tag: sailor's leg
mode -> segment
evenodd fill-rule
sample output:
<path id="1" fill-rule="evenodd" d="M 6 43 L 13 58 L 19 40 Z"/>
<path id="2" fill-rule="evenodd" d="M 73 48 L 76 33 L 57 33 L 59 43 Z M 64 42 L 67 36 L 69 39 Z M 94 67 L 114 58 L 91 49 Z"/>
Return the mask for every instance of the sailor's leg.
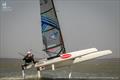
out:
<path id="1" fill-rule="evenodd" d="M 40 67 L 37 68 L 38 78 L 40 79 L 41 78 Z"/>
<path id="2" fill-rule="evenodd" d="M 25 80 L 25 66 L 24 65 L 20 66 L 22 67 L 22 76 Z"/>

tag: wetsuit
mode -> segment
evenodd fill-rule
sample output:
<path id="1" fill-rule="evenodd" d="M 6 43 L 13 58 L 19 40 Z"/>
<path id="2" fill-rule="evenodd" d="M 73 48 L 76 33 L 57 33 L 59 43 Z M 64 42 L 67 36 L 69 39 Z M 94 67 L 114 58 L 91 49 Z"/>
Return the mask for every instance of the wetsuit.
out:
<path id="1" fill-rule="evenodd" d="M 26 64 L 22 65 L 22 69 L 23 69 L 29 65 L 29 64 L 33 62 L 35 65 L 36 62 L 34 60 L 34 55 L 27 54 L 23 59 L 25 62 L 25 63 Z"/>

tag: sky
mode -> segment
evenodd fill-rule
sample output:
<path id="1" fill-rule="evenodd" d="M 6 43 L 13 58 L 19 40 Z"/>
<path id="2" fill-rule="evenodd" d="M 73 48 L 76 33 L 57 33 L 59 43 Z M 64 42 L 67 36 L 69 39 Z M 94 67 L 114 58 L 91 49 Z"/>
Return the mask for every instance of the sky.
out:
<path id="1" fill-rule="evenodd" d="M 99 50 L 104 50 L 109 49 L 113 51 L 113 54 L 102 58 L 120 58 L 120 22 L 120 1 L 118 0 L 54 0 L 56 11 L 58 18 L 63 37 L 63 38 L 65 45 L 66 51 L 69 52 L 85 49 L 94 47 L 98 49 Z M 45 46 L 43 46 L 41 33 L 40 10 L 39 0 L 6 0 L 6 3 L 9 8 L 7 9 L 9 10 L 4 10 L 2 5 L 2 1 L 0 1 L 0 58 L 21 58 L 23 57 L 17 53 L 20 52 L 24 54 L 28 49 L 33 49 L 34 53 L 37 58 L 42 58 L 48 56 L 42 51 L 44 47 Z"/>

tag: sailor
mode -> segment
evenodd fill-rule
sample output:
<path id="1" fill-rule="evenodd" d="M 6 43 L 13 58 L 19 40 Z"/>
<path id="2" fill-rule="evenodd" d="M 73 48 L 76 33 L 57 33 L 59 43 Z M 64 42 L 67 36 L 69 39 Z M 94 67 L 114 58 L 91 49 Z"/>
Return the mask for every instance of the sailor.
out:
<path id="1" fill-rule="evenodd" d="M 34 60 L 34 56 L 31 51 L 27 51 L 27 55 L 23 58 L 23 61 L 26 63 L 22 65 L 22 70 L 27 69 L 27 67 L 33 63 L 35 64 L 37 62 Z"/>

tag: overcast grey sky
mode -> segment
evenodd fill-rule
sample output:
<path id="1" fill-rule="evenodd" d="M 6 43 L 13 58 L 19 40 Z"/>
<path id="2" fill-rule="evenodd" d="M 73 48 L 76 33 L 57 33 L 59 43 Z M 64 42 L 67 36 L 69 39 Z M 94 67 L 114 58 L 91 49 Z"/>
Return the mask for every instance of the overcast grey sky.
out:
<path id="1" fill-rule="evenodd" d="M 106 58 L 120 58 L 120 7 L 120 0 L 54 0 L 57 13 L 61 29 L 67 52 L 68 52 L 95 47 L 99 49 L 100 50 L 111 49 L 114 53 L 111 55 L 103 57 Z M 40 22 L 40 9 L 39 0 L 6 0 L 7 4 L 7 6 L 11 7 L 11 10 L 5 11 L 2 9 L 2 5 L 0 1 L 0 58 L 21 58 L 21 56 L 17 53 L 19 52 L 23 52 L 30 48 L 37 53 L 35 53 L 35 56 L 39 58 L 46 56 L 42 51 L 43 47 L 42 42 Z"/>

